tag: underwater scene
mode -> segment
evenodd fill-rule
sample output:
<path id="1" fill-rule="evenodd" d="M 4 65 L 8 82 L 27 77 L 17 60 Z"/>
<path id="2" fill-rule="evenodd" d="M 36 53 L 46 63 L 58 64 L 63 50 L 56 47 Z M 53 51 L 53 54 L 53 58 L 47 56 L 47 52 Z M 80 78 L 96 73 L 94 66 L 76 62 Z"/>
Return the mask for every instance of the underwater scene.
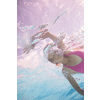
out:
<path id="1" fill-rule="evenodd" d="M 65 35 L 64 36 L 63 42 L 64 42 L 67 48 L 65 49 L 70 50 L 77 50 L 84 51 L 84 1 L 82 0 L 17 0 L 17 100 L 84 100 L 84 96 L 79 94 L 73 87 L 62 73 L 62 64 L 61 66 L 57 66 L 48 61 L 44 55 L 43 50 L 47 44 L 52 42 L 51 38 L 47 38 L 43 40 L 36 40 L 33 42 L 38 42 L 33 50 L 32 48 L 29 53 L 23 53 L 23 48 L 24 50 L 25 45 L 30 43 L 30 37 L 41 30 L 48 29 L 49 32 L 56 36 L 61 37 L 61 34 Z M 82 89 L 84 89 L 84 75 L 83 73 L 80 73 L 76 74 L 72 74 L 73 77 L 77 82 Z M 41 35 L 41 32 L 40 34 L 37 35 Z"/>

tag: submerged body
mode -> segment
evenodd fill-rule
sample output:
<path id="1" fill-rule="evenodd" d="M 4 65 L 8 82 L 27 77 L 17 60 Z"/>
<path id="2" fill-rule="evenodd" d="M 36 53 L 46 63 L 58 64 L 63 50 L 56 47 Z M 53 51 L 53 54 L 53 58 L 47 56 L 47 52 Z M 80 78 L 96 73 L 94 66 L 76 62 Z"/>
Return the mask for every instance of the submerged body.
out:
<path id="1" fill-rule="evenodd" d="M 72 51 L 66 51 L 65 49 L 66 47 L 62 40 L 59 39 L 59 38 L 52 34 L 48 32 L 46 32 L 47 30 L 47 29 L 43 31 L 40 31 L 43 33 L 37 38 L 43 39 L 48 38 L 52 39 L 55 43 L 55 41 L 59 41 L 56 44 L 59 49 L 64 52 L 59 52 L 59 50 L 58 49 L 56 50 L 50 48 L 52 48 L 56 45 L 50 44 L 48 44 L 44 49 L 44 50 L 49 46 L 51 46 L 48 51 L 45 55 L 47 55 L 46 57 L 48 60 L 49 61 L 52 63 L 58 65 L 56 64 L 62 63 L 63 65 L 62 71 L 63 75 L 67 78 L 70 83 L 79 94 L 84 95 L 84 90 L 80 88 L 80 87 L 75 80 L 71 75 L 72 74 L 80 73 L 84 73 L 84 53 L 80 51 L 76 51 L 70 52 Z M 24 53 L 27 52 L 27 53 L 32 49 L 34 48 L 36 43 L 32 44 L 29 44 L 31 45 L 25 47 L 24 49 Z M 32 40 L 36 39 L 34 37 L 39 34 L 37 33 L 31 37 Z"/>
<path id="2" fill-rule="evenodd" d="M 72 51 L 74 52 L 69 51 L 65 51 L 63 55 L 58 55 L 56 50 L 54 54 L 52 54 L 52 53 L 48 55 L 49 59 L 48 60 L 53 63 L 55 64 L 62 63 L 64 68 L 64 70 L 65 68 L 67 72 L 67 69 L 69 73 L 72 74 L 74 73 L 72 72 L 76 73 L 74 72 L 79 73 L 84 73 L 84 52 L 78 51 Z"/>

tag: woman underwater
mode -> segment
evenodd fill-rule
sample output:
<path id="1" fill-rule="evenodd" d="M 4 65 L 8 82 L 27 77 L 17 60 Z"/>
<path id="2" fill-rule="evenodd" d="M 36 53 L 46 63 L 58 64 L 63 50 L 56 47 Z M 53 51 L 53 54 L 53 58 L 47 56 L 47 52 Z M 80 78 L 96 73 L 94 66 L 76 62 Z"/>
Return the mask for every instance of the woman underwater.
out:
<path id="1" fill-rule="evenodd" d="M 57 64 L 62 63 L 63 65 L 62 71 L 63 75 L 67 78 L 70 83 L 79 94 L 84 95 L 84 90 L 80 88 L 80 87 L 73 77 L 72 78 L 71 74 L 84 73 L 84 52 L 78 51 L 68 51 L 67 52 L 66 47 L 62 40 L 63 40 L 61 36 L 60 38 L 48 32 L 48 29 L 46 29 L 44 30 L 39 32 L 32 36 L 31 37 L 31 42 L 28 46 L 27 44 L 26 46 L 23 50 L 24 53 L 30 53 L 28 52 L 32 49 L 34 49 L 36 43 L 38 43 L 38 40 L 37 42 L 33 42 L 36 38 L 40 40 L 39 41 L 44 39 L 49 38 L 54 41 L 52 42 L 54 43 L 48 44 L 47 44 L 43 51 L 45 55 L 45 56 L 48 60 L 49 61 L 54 64 L 59 65 Z M 56 49 L 52 49 L 56 47 L 57 47 Z"/>

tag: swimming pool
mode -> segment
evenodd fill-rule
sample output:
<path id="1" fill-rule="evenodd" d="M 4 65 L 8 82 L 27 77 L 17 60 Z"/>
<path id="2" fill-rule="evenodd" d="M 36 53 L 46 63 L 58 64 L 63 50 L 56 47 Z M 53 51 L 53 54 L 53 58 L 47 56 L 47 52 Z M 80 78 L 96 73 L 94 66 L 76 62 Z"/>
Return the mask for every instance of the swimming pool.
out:
<path id="1" fill-rule="evenodd" d="M 62 67 L 58 67 L 54 65 L 47 61 L 43 54 L 43 49 L 46 45 L 46 44 L 50 42 L 50 39 L 47 39 L 38 43 L 33 51 L 31 50 L 29 54 L 23 54 L 23 51 L 24 45 L 28 43 L 29 41 L 30 36 L 34 34 L 40 30 L 37 27 L 37 26 L 49 23 L 49 25 L 45 28 L 49 28 L 49 32 L 56 35 L 64 31 L 68 35 L 66 36 L 70 36 L 74 33 L 77 34 L 78 32 L 77 31 L 81 29 L 82 26 L 84 26 L 84 6 L 83 1 L 79 0 L 61 0 L 63 1 L 57 0 L 27 0 L 16 0 L 18 1 L 17 8 L 17 99 L 20 100 L 83 100 L 85 96 L 79 95 L 66 79 L 63 75 L 62 72 Z M 80 86 L 80 87 L 84 89 L 84 74 L 75 74 L 73 76 Z M 66 10 L 68 10 L 59 17 L 52 27 L 51 26 L 52 24 L 59 15 L 63 13 Z"/>

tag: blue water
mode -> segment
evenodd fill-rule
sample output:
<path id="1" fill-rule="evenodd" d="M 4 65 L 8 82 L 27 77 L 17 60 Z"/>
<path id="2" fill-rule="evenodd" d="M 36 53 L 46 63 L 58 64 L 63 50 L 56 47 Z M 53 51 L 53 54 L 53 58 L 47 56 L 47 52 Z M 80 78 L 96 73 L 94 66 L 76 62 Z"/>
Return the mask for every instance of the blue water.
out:
<path id="1" fill-rule="evenodd" d="M 80 95 L 71 85 L 65 77 L 63 76 L 62 71 L 62 66 L 60 67 L 56 66 L 56 65 L 51 63 L 45 58 L 43 53 L 43 49 L 47 43 L 47 42 L 43 40 L 44 41 L 42 41 L 36 45 L 35 49 L 30 51 L 29 54 L 23 54 L 18 56 L 17 69 L 18 67 L 17 72 L 18 77 L 17 80 L 17 100 L 83 100 L 84 98 L 84 96 Z M 73 74 L 74 79 L 75 79 L 82 89 L 84 89 L 84 74 Z M 74 41 L 70 43 L 72 44 L 69 44 L 69 48 L 74 42 L 79 42 L 79 40 L 81 41 L 82 39 L 82 43 L 80 42 L 80 45 L 82 45 L 84 41 L 83 40 L 85 38 L 81 38 L 85 34 L 81 34 L 79 35 L 77 37 L 77 34 L 74 38 L 73 37 Z M 19 44 L 21 50 L 23 49 Z M 27 39 L 28 38 L 24 39 L 27 40 Z M 24 40 L 20 40 L 22 41 Z M 25 42 L 21 42 L 23 43 Z M 76 44 L 77 46 L 77 43 Z"/>
<path id="2" fill-rule="evenodd" d="M 76 91 L 70 84 L 67 79 L 63 76 L 62 71 L 62 67 L 58 67 L 50 63 L 45 61 L 45 59 L 42 59 L 43 55 L 43 48 L 51 41 L 50 39 L 42 41 L 43 42 L 38 43 L 33 51 L 31 50 L 28 55 L 23 54 L 23 49 L 25 45 L 29 42 L 29 38 L 33 35 L 39 31 L 36 26 L 43 25 L 49 22 L 52 22 L 45 28 L 49 28 L 51 27 L 51 29 L 49 29 L 49 32 L 55 35 L 57 35 L 62 32 L 66 31 L 66 38 L 74 33 L 76 33 L 83 25 L 84 27 L 84 13 L 83 2 L 82 4 L 80 0 L 52 0 L 52 3 L 51 0 L 17 0 L 17 12 L 18 10 L 17 17 L 17 27 L 18 31 L 17 32 L 17 46 L 18 54 L 17 52 L 18 57 L 17 68 L 17 76 L 18 74 L 17 83 L 17 100 L 83 100 L 85 96 L 83 96 L 76 92 Z M 76 44 L 77 46 L 82 45 L 83 45 L 83 42 L 84 38 L 80 38 L 83 36 L 78 36 L 78 38 L 74 38 L 74 42 L 69 39 L 65 39 L 65 43 L 66 43 L 67 47 L 73 48 L 75 48 L 70 45 Z M 73 75 L 73 76 L 83 90 L 84 88 L 84 74 L 75 74 L 77 75 Z M 69 43 L 68 45 L 68 41 L 66 40 L 70 40 L 71 44 Z M 52 28 L 51 26 L 52 24 L 53 26 Z M 65 10 L 67 9 L 68 11 Z"/>
<path id="3" fill-rule="evenodd" d="M 25 68 L 23 69 L 19 67 L 18 68 L 18 75 L 21 74 L 23 74 L 23 76 L 19 77 L 17 81 L 17 100 L 83 100 L 84 98 L 85 97 L 77 93 L 73 87 L 72 87 L 68 81 L 63 75 L 61 71 L 61 69 L 57 68 L 51 69 L 54 70 L 54 71 L 49 72 L 51 73 L 46 72 L 46 70 L 39 72 L 38 71 L 38 69 L 36 69 L 33 71 L 31 70 L 30 72 L 29 68 Z M 84 89 L 84 75 L 82 74 L 75 74 L 77 75 L 73 75 L 73 76 L 76 80 L 80 86 L 80 87 Z M 37 67 L 40 69 L 41 67 L 42 66 Z M 36 73 L 37 71 L 38 73 Z"/>

